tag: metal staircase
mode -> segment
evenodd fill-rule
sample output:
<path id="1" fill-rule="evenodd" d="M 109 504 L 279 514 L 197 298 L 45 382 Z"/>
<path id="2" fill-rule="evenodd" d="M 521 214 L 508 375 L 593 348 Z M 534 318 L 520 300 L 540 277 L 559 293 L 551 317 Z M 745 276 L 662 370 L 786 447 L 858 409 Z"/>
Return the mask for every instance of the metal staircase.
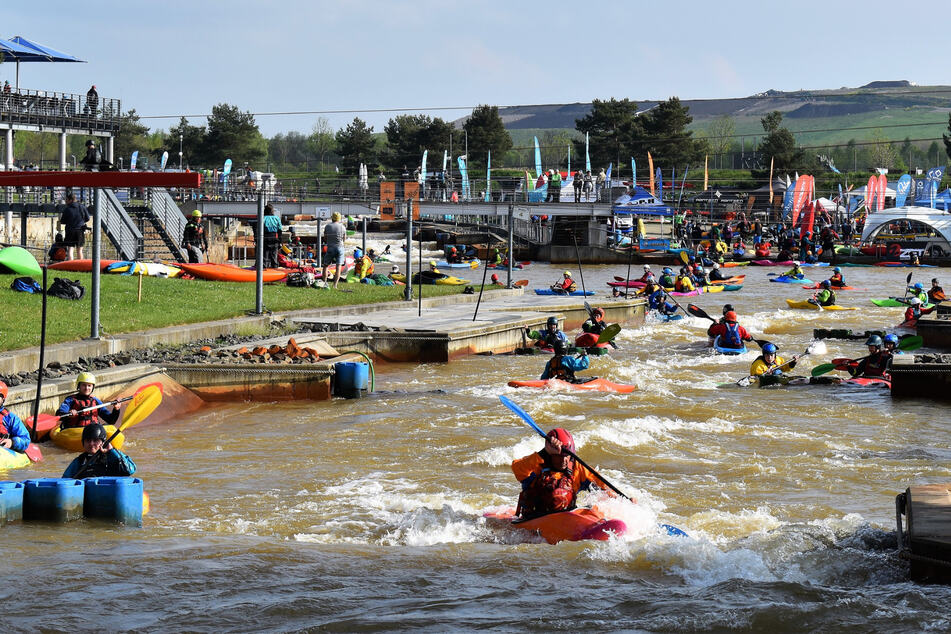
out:
<path id="1" fill-rule="evenodd" d="M 135 222 L 127 212 L 112 189 L 102 189 L 102 199 L 101 218 L 102 228 L 106 235 L 113 244 L 120 259 L 127 260 L 135 260 L 140 257 L 143 241 L 143 237 Z"/>
<path id="2" fill-rule="evenodd" d="M 187 258 L 179 243 L 187 222 L 177 204 L 164 188 L 149 188 L 148 193 L 149 208 L 151 212 L 147 217 L 154 231 L 161 239 L 167 249 L 178 262 L 186 262 Z"/>

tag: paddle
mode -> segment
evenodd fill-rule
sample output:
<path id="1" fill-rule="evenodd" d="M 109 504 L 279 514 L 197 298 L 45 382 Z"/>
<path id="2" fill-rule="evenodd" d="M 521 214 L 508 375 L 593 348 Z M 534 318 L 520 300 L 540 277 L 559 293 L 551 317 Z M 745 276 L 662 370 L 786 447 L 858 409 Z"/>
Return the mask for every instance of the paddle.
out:
<path id="1" fill-rule="evenodd" d="M 498 397 L 502 403 L 517 415 L 540 435 L 544 438 L 547 438 L 547 434 L 538 426 L 528 413 L 519 406 L 505 396 L 501 395 Z M 623 498 L 633 503 L 635 501 L 632 500 L 574 453 L 563 447 L 562 451 L 570 456 L 596 476 L 613 491 Z M 659 525 L 666 530 L 669 535 L 678 536 L 688 536 L 685 532 L 676 527 L 664 524 Z"/>
<path id="2" fill-rule="evenodd" d="M 528 285 L 529 281 L 528 279 L 524 279 L 522 280 L 518 280 L 513 283 L 513 286 L 518 287 L 524 287 Z"/>
<path id="3" fill-rule="evenodd" d="M 687 252 L 683 250 L 679 252 L 679 257 L 681 261 L 685 265 L 689 263 L 689 256 Z"/>
<path id="4" fill-rule="evenodd" d="M 908 292 L 911 288 L 909 286 L 913 276 L 913 273 L 910 272 L 907 276 L 906 279 L 906 285 L 905 292 L 903 296 L 903 297 L 907 297 L 908 296 Z"/>
<path id="5" fill-rule="evenodd" d="M 839 358 L 834 359 L 829 363 L 820 364 L 812 369 L 811 376 L 819 376 L 835 370 L 847 370 L 848 366 L 868 358 L 869 355 L 857 359 Z M 923 340 L 921 336 L 909 336 L 900 340 L 897 349 L 904 351 L 909 351 L 921 348 L 923 344 Z"/>
<path id="6" fill-rule="evenodd" d="M 716 324 L 718 320 L 713 318 L 704 311 L 699 307 L 694 304 L 690 303 L 688 307 L 686 312 L 694 316 L 707 319 Z"/>
<path id="7" fill-rule="evenodd" d="M 619 324 L 611 324 L 606 327 L 605 330 L 600 333 L 597 343 L 599 344 L 604 343 L 611 343 L 614 338 L 623 330 Z"/>
<path id="8" fill-rule="evenodd" d="M 816 345 L 816 342 L 812 342 L 804 352 L 791 358 L 782 364 L 775 366 L 771 366 L 769 370 L 781 369 L 787 366 L 801 358 L 812 353 Z M 749 386 L 753 380 L 758 376 L 756 375 L 749 375 L 736 382 L 736 385 L 743 387 Z"/>
<path id="9" fill-rule="evenodd" d="M 132 403 L 126 410 L 121 424 L 109 439 L 103 445 L 109 445 L 121 432 L 139 423 L 152 413 L 161 402 L 163 394 L 161 382 L 148 384 L 139 389 L 132 397 Z"/>

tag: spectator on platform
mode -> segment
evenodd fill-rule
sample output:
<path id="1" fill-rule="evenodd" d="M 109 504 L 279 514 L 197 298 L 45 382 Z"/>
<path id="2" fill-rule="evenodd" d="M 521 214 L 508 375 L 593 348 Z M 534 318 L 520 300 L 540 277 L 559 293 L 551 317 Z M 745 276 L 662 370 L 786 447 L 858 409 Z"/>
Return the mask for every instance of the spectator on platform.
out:
<path id="1" fill-rule="evenodd" d="M 99 95 L 94 84 L 86 94 L 86 105 L 88 114 L 92 117 L 96 117 L 98 112 Z"/>

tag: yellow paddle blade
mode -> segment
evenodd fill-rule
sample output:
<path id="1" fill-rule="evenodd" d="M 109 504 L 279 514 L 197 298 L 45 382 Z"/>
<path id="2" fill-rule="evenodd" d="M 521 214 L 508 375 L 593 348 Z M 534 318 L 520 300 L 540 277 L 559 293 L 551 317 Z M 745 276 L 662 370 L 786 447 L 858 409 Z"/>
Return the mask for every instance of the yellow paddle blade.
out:
<path id="1" fill-rule="evenodd" d="M 131 403 L 125 410 L 122 423 L 119 429 L 125 430 L 139 423 L 155 410 L 162 400 L 162 391 L 161 384 L 157 383 L 151 383 L 141 388 L 135 395 Z"/>

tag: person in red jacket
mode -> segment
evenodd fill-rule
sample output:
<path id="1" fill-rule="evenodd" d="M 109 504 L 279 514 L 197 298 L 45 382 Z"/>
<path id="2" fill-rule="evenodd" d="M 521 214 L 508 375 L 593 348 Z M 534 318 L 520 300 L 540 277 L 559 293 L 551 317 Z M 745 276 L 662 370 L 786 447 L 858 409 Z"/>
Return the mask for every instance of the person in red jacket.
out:
<path id="1" fill-rule="evenodd" d="M 719 337 L 719 346 L 724 348 L 739 349 L 744 347 L 743 341 L 752 341 L 752 337 L 745 329 L 737 323 L 737 316 L 735 312 L 731 310 L 726 312 L 723 318 L 723 322 L 712 325 L 708 330 L 708 334 L 714 338 Z"/>
<path id="2" fill-rule="evenodd" d="M 565 451 L 575 452 L 575 444 L 571 433 L 562 428 L 555 428 L 548 432 L 544 449 L 540 451 L 512 461 L 511 467 L 515 476 L 523 486 L 516 513 L 519 517 L 530 518 L 549 513 L 574 509 L 578 492 L 592 487 L 609 489 L 602 481 Z"/>

